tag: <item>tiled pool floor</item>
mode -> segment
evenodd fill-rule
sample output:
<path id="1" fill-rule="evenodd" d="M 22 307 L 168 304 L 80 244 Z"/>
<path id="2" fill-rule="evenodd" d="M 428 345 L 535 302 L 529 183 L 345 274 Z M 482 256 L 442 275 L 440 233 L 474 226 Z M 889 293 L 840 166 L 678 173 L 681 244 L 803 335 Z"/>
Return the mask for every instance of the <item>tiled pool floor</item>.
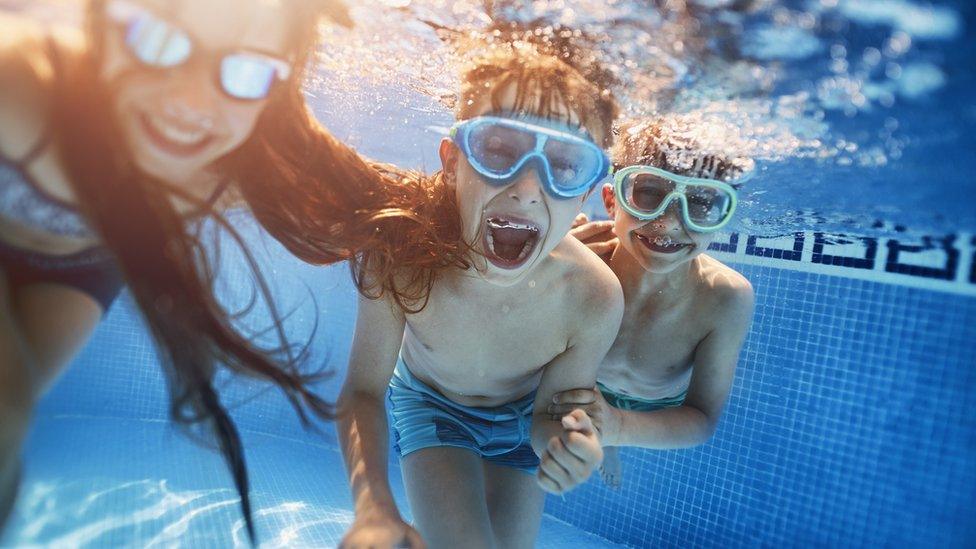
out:
<path id="1" fill-rule="evenodd" d="M 247 546 L 235 491 L 219 455 L 190 441 L 166 422 L 63 416 L 38 418 L 25 451 L 25 481 L 18 504 L 0 547 L 214 547 Z M 353 517 L 341 458 L 337 448 L 254 433 L 245 434 L 254 505 L 262 547 L 335 547 Z M 543 522 L 538 548 L 619 547 L 549 516 Z M 398 468 L 393 467 L 391 473 L 396 497 L 405 508 Z"/>

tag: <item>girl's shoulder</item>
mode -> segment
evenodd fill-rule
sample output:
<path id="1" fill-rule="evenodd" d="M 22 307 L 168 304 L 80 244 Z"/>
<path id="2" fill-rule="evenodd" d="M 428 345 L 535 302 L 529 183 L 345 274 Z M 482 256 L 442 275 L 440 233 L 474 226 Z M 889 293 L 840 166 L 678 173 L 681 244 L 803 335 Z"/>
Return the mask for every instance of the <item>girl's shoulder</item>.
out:
<path id="1" fill-rule="evenodd" d="M 47 27 L 25 17 L 0 13 L 0 79 L 4 84 L 0 89 L 0 153 L 9 158 L 19 158 L 27 154 L 44 135 L 57 74 L 57 63 L 53 56 L 58 55 L 63 65 L 69 65 L 81 50 L 82 39 L 80 30 L 63 27 Z"/>

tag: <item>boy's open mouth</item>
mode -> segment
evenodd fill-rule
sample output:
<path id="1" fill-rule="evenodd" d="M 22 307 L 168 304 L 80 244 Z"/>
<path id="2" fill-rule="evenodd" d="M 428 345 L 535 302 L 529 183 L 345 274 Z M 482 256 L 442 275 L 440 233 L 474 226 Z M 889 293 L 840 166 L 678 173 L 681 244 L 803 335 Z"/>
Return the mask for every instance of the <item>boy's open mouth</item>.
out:
<path id="1" fill-rule="evenodd" d="M 656 236 L 652 237 L 638 233 L 634 234 L 640 243 L 653 252 L 671 254 L 692 247 L 692 244 L 680 243 L 672 240 L 670 236 Z"/>
<path id="2" fill-rule="evenodd" d="M 494 216 L 486 219 L 485 224 L 484 236 L 486 257 L 492 264 L 504 269 L 515 269 L 523 265 L 531 255 L 540 238 L 541 230 L 537 225 L 531 222 L 509 218 Z"/>

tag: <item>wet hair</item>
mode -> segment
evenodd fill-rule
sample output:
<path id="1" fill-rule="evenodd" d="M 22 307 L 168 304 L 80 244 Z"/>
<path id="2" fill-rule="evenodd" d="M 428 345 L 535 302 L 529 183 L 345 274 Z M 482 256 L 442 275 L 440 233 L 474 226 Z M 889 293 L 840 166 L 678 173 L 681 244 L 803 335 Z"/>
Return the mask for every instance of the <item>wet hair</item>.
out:
<path id="1" fill-rule="evenodd" d="M 611 129 L 620 109 L 610 89 L 618 81 L 597 57 L 594 41 L 579 30 L 545 24 L 541 21 L 527 22 L 496 21 L 481 36 L 458 41 L 459 48 L 470 60 L 464 69 L 457 111 L 458 119 L 470 118 L 487 89 L 493 111 L 500 111 L 503 95 L 511 84 L 516 86 L 516 110 L 548 118 L 559 115 L 555 109 L 563 103 L 578 116 L 581 125 L 597 128 L 598 134 L 591 137 L 603 147 L 609 147 L 613 140 Z"/>
<path id="2" fill-rule="evenodd" d="M 245 458 L 240 435 L 213 386 L 218 368 L 276 384 L 307 427 L 311 425 L 309 413 L 324 419 L 334 419 L 336 410 L 307 387 L 326 374 L 302 372 L 307 353 L 289 342 L 270 292 L 245 242 L 220 212 L 176 186 L 146 174 L 135 165 L 112 108 L 111 89 L 99 77 L 106 29 L 105 0 L 89 0 L 86 23 L 90 43 L 77 62 L 69 64 L 50 59 L 57 80 L 51 91 L 51 124 L 56 146 L 79 205 L 106 248 L 112 252 L 157 345 L 170 396 L 170 416 L 180 425 L 202 424 L 211 430 L 233 476 L 250 540 L 256 541 Z M 326 131 L 308 109 L 302 90 L 305 70 L 316 51 L 318 23 L 323 16 L 342 17 L 329 0 L 282 0 L 280 4 L 294 30 L 288 34 L 296 68 L 288 81 L 274 89 L 249 139 L 214 166 L 239 192 L 264 228 L 298 258 L 317 265 L 346 260 L 359 261 L 357 250 L 370 249 L 370 258 L 393 258 L 400 241 L 418 242 L 415 261 L 420 267 L 452 260 L 453 245 L 446 252 L 431 231 L 440 230 L 420 197 L 436 203 L 429 185 L 406 185 L 393 172 L 376 169 Z M 224 309 L 214 295 L 215 272 L 200 236 L 172 204 L 174 196 L 187 201 L 222 228 L 240 248 L 252 272 L 256 290 L 270 310 L 275 345 L 265 349 L 241 334 L 233 324 L 237 316 Z"/>
<path id="3" fill-rule="evenodd" d="M 384 245 L 364 245 L 351 263 L 357 286 L 363 295 L 375 299 L 389 294 L 403 311 L 413 314 L 424 309 L 439 272 L 448 267 L 469 268 L 474 250 L 463 238 L 460 215 L 454 189 L 444 183 L 443 172 L 437 172 L 431 177 L 386 165 L 374 167 L 403 183 L 397 188 L 396 213 L 374 234 Z M 486 42 L 480 38 L 472 42 L 460 32 L 431 24 L 456 42 L 460 55 L 468 60 L 463 66 L 456 116 L 460 119 L 472 118 L 475 106 L 488 94 L 494 111 L 501 112 L 503 94 L 511 84 L 516 86 L 516 112 L 544 117 L 561 116 L 556 110 L 561 102 L 575 112 L 583 124 L 597 129 L 596 142 L 607 144 L 613 139 L 610 130 L 618 108 L 610 93 L 587 78 L 552 49 L 491 33 L 495 38 Z"/>
<path id="4" fill-rule="evenodd" d="M 751 158 L 736 156 L 722 146 L 720 142 L 710 144 L 700 137 L 701 127 L 692 128 L 675 117 L 629 119 L 621 122 L 616 129 L 617 139 L 611 151 L 611 158 L 616 170 L 635 165 L 649 165 L 683 176 L 715 179 L 737 185 L 753 174 L 756 165 Z"/>

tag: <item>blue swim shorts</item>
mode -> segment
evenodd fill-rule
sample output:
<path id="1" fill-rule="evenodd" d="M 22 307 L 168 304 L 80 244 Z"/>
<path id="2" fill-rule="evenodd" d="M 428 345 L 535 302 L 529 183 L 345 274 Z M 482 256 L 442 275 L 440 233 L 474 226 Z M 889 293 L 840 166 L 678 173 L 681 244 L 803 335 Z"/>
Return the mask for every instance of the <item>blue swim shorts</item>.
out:
<path id="1" fill-rule="evenodd" d="M 516 401 L 497 407 L 467 407 L 451 401 L 413 375 L 401 358 L 391 380 L 388 395 L 390 406 L 390 422 L 394 437 L 395 450 L 402 457 L 420 449 L 434 447 L 455 447 L 471 450 L 489 462 L 534 474 L 540 462 L 532 447 L 530 432 L 535 391 Z"/>

